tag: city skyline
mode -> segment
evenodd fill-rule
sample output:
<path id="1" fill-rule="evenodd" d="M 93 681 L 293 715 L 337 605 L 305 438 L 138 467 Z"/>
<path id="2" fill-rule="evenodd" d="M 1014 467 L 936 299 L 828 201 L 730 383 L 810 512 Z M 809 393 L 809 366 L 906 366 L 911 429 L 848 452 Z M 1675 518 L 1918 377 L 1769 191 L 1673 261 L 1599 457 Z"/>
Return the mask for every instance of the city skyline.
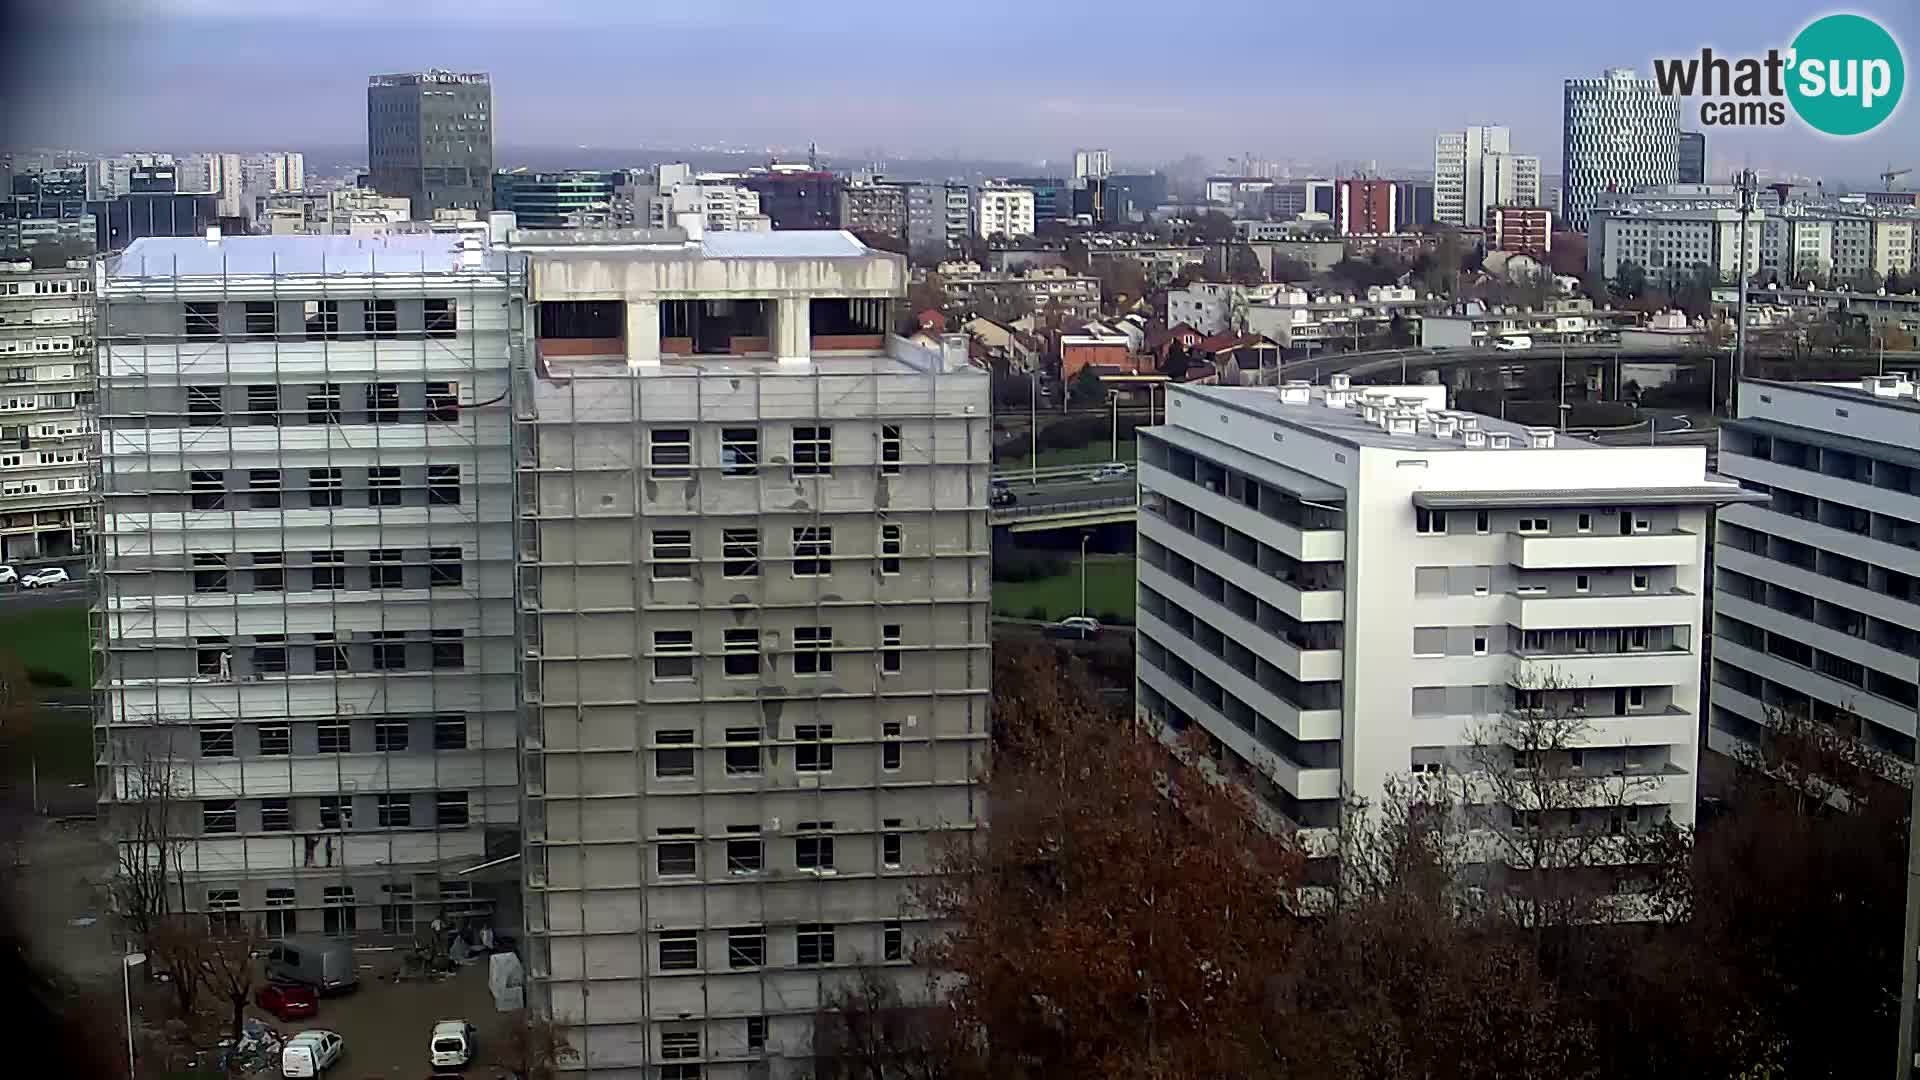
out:
<path id="1" fill-rule="evenodd" d="M 974 37 L 965 25 L 941 29 L 957 73 L 926 94 L 901 91 L 926 75 L 924 47 L 913 46 L 916 15 L 858 0 L 819 28 L 785 26 L 773 5 L 752 3 L 698 11 L 633 11 L 589 0 L 547 12 L 531 27 L 506 3 L 420 3 L 401 13 L 356 0 L 313 11 L 277 1 L 241 5 L 230 0 L 140 0 L 128 10 L 110 10 L 104 0 L 83 0 L 43 12 L 23 36 L 39 41 L 10 95 L 21 107 L 11 142 L 90 146 L 303 144 L 345 146 L 363 142 L 365 78 L 374 72 L 441 68 L 489 71 L 495 79 L 500 147 L 525 149 L 823 145 L 845 161 L 880 148 L 895 156 L 984 157 L 1066 164 L 1075 146 L 1107 146 L 1124 161 L 1165 160 L 1193 152 L 1219 159 L 1249 151 L 1271 160 L 1376 161 L 1382 169 L 1422 168 L 1436 131 L 1484 123 L 1508 126 L 1518 152 L 1540 154 L 1543 172 L 1558 172 L 1561 82 L 1623 65 L 1647 75 L 1656 56 L 1684 55 L 1708 44 L 1730 54 L 1784 44 L 1808 16 L 1783 0 L 1743 6 L 1736 26 L 1719 10 L 1642 6 L 1647 17 L 1565 25 L 1567 39 L 1550 49 L 1463 63 L 1486 45 L 1481 28 L 1510 14 L 1537 20 L 1538 10 L 1502 1 L 1469 24 L 1400 0 L 1387 0 L 1381 13 L 1394 32 L 1377 41 L 1331 41 L 1276 68 L 1204 62 L 1102 73 L 1082 65 L 1060 65 Z M 1906 109 L 1873 133 L 1850 141 L 1826 140 L 1799 127 L 1741 132 L 1707 129 L 1710 176 L 1742 163 L 1770 172 L 1867 178 L 1916 142 L 1920 121 Z M 1044 9 L 1020 13 L 1033 42 L 1070 40 L 1081 55 L 1122 55 L 1126 48 L 1152 48 L 1119 19 L 1083 24 Z M 1286 33 L 1287 15 L 1235 0 L 1215 10 L 1217 24 L 1241 34 Z M 726 42 L 728 56 L 792 57 L 792 64 L 742 64 L 716 79 L 715 54 L 685 48 L 687 40 Z M 1920 38 L 1920 17 L 1889 3 L 1861 5 L 1901 37 Z M 802 65 L 810 94 L 787 92 Z M 1682 105 L 1682 128 L 1698 127 L 1697 108 Z M 366 34 L 369 18 L 391 32 Z"/>

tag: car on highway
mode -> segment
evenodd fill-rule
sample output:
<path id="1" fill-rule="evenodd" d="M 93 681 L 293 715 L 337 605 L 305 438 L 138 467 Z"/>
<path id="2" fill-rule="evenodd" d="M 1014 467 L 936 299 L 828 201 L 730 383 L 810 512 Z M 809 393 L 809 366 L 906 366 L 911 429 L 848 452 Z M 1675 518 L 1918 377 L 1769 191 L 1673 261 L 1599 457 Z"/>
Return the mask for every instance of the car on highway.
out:
<path id="1" fill-rule="evenodd" d="M 1494 348 L 1498 351 L 1523 351 L 1531 349 L 1534 345 L 1529 335 L 1511 334 L 1498 338 L 1494 343 Z"/>
<path id="2" fill-rule="evenodd" d="M 1087 480 L 1095 482 L 1127 478 L 1132 472 L 1132 466 L 1125 463 L 1114 462 L 1102 465 L 1094 469 L 1087 474 Z"/>
<path id="3" fill-rule="evenodd" d="M 318 1013 L 318 996 L 311 988 L 289 983 L 272 982 L 259 988 L 253 997 L 257 1007 L 283 1021 L 311 1018 Z"/>
<path id="4" fill-rule="evenodd" d="M 23 588 L 38 588 L 66 584 L 72 580 L 68 572 L 62 568 L 55 567 L 34 572 L 19 578 L 19 585 Z"/>
<path id="5" fill-rule="evenodd" d="M 1010 489 L 1003 486 L 995 485 L 990 497 L 990 506 L 997 508 L 1017 504 L 1017 497 Z"/>
<path id="6" fill-rule="evenodd" d="M 1071 616 L 1048 625 L 1047 629 L 1049 636 L 1064 638 L 1089 639 L 1097 635 L 1101 630 L 1101 625 L 1096 619 L 1086 616 Z"/>

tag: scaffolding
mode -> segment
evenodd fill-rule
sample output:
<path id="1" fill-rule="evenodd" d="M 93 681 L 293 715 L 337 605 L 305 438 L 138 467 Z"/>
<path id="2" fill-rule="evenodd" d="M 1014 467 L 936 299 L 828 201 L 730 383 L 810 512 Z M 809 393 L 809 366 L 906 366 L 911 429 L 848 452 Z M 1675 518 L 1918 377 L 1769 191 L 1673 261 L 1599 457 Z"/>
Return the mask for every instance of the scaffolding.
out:
<path id="1" fill-rule="evenodd" d="M 408 942 L 432 919 L 518 922 L 517 872 L 462 873 L 518 851 L 518 707 L 513 586 L 513 507 L 508 376 L 518 339 L 508 317 L 525 279 L 504 256 L 446 250 L 447 238 L 256 238 L 138 243 L 101 266 L 98 287 L 99 540 L 92 553 L 91 600 L 97 774 L 103 816 L 130 861 L 152 861 L 157 834 L 179 869 L 178 907 L 256 921 L 271 935 L 313 931 Z"/>
<path id="2" fill-rule="evenodd" d="M 787 1075 L 811 1052 L 815 1016 L 846 969 L 861 963 L 890 966 L 909 996 L 923 985 L 906 960 L 924 927 L 908 899 L 936 835 L 971 829 L 982 816 L 973 785 L 984 762 L 989 664 L 989 439 L 984 372 L 942 369 L 939 354 L 893 338 L 797 366 L 737 357 L 677 358 L 659 365 L 529 358 L 518 416 L 520 579 L 526 686 L 526 892 L 530 982 L 596 1076 L 654 1076 L 653 1068 L 697 1067 L 705 1077 Z M 664 937 L 693 934 L 692 967 L 664 966 Z M 803 954 L 802 927 L 832 928 Z M 736 951 L 733 930 L 758 943 L 759 955 Z M 796 836 L 808 839 L 813 867 L 801 866 Z"/>

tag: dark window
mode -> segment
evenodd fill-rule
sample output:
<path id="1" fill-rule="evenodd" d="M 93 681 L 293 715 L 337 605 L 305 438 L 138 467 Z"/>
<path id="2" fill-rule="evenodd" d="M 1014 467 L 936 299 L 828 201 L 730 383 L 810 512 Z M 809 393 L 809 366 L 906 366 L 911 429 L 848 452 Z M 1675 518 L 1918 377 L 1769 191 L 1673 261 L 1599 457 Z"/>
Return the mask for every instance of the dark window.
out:
<path id="1" fill-rule="evenodd" d="M 249 470 L 249 489 L 251 504 L 255 509 L 276 508 L 281 507 L 281 475 L 278 470 L 270 469 Z"/>
<path id="2" fill-rule="evenodd" d="M 391 466 L 377 466 L 368 468 L 369 506 L 398 506 L 402 504 L 401 471 L 399 467 Z"/>
<path id="3" fill-rule="evenodd" d="M 796 741 L 794 763 L 797 772 L 827 772 L 833 769 L 832 725 L 799 725 L 795 730 Z"/>
<path id="4" fill-rule="evenodd" d="M 247 385 L 246 392 L 248 423 L 257 426 L 273 426 L 278 424 L 280 404 L 278 385 Z"/>
<path id="5" fill-rule="evenodd" d="M 692 1031 L 663 1031 L 661 1038 L 661 1057 L 665 1060 L 676 1060 L 700 1057 L 701 1036 L 698 1030 Z M 693 1075 L 698 1080 L 698 1072 Z"/>
<path id="6" fill-rule="evenodd" d="M 339 331 L 339 312 L 338 301 L 330 300 L 312 300 L 303 302 L 303 317 L 306 337 L 310 339 L 328 339 L 337 338 Z"/>
<path id="7" fill-rule="evenodd" d="M 218 303 L 185 303 L 185 328 L 186 336 L 199 338 L 218 337 L 220 333 L 220 316 Z"/>
<path id="8" fill-rule="evenodd" d="M 693 567 L 693 546 L 692 533 L 687 530 L 656 530 L 651 533 L 652 549 L 651 577 L 655 580 L 687 579 L 692 577 Z"/>
<path id="9" fill-rule="evenodd" d="M 756 628 L 728 628 L 724 631 L 723 646 L 725 675 L 733 677 L 746 677 L 760 674 L 760 631 Z"/>
<path id="10" fill-rule="evenodd" d="M 721 434 L 721 455 L 723 476 L 752 476 L 758 473 L 759 443 L 759 432 L 757 428 L 742 427 L 738 428 L 723 428 Z"/>
<path id="11" fill-rule="evenodd" d="M 887 961 L 899 961 L 904 959 L 904 938 L 902 922 L 897 921 L 887 921 L 883 926 L 883 959 Z"/>
<path id="12" fill-rule="evenodd" d="M 901 766 L 901 745 L 899 741 L 902 731 L 901 724 L 895 720 L 883 723 L 882 768 L 888 771 L 898 770 Z"/>
<path id="13" fill-rule="evenodd" d="M 698 935 L 696 931 L 670 931 L 661 933 L 659 941 L 659 966 L 662 971 L 685 971 L 698 969 Z"/>
<path id="14" fill-rule="evenodd" d="M 429 582 L 430 587 L 457 586 L 462 585 L 462 549 L 458 547 L 429 548 L 430 567 Z"/>
<path id="15" fill-rule="evenodd" d="M 287 756 L 290 752 L 290 728 L 285 725 L 264 725 L 257 728 L 258 752 L 260 756 Z"/>
<path id="16" fill-rule="evenodd" d="M 458 394 L 458 384 L 450 381 L 432 381 L 425 384 L 425 397 L 426 419 L 433 422 L 454 422 L 458 420 L 459 409 Z"/>
<path id="17" fill-rule="evenodd" d="M 902 862 L 902 835 L 898 830 L 903 822 L 897 818 L 883 819 L 882 848 L 881 862 L 883 866 L 889 868 L 898 868 Z"/>
<path id="18" fill-rule="evenodd" d="M 696 752 L 693 746 L 695 733 L 690 730 L 670 730 L 657 732 L 655 736 L 655 774 L 658 779 L 682 779 L 694 777 L 695 772 Z"/>
<path id="19" fill-rule="evenodd" d="M 802 965 L 818 965 L 829 964 L 834 961 L 834 926 L 829 924 L 802 923 L 796 927 L 797 962 Z"/>
<path id="20" fill-rule="evenodd" d="M 803 526 L 792 529 L 794 556 L 792 564 L 792 573 L 794 577 L 811 576 L 823 576 L 831 573 L 832 531 L 829 526 Z"/>
<path id="21" fill-rule="evenodd" d="M 881 439 L 881 473 L 886 474 L 897 474 L 901 472 L 902 451 L 903 443 L 901 429 L 898 425 L 883 425 Z"/>
<path id="22" fill-rule="evenodd" d="M 402 719 L 376 720 L 375 725 L 375 750 L 385 752 L 406 750 L 409 743 L 409 722 Z"/>
<path id="23" fill-rule="evenodd" d="M 692 630 L 655 630 L 653 639 L 654 655 L 654 679 L 672 679 L 691 678 L 694 670 L 694 647 Z"/>
<path id="24" fill-rule="evenodd" d="M 424 322 L 426 334 L 429 338 L 451 338 L 457 334 L 457 307 L 452 299 L 429 298 L 424 301 Z"/>
<path id="25" fill-rule="evenodd" d="M 375 383 L 367 385 L 364 389 L 364 397 L 369 423 L 393 423 L 399 419 L 400 397 L 398 383 Z"/>
<path id="26" fill-rule="evenodd" d="M 366 301 L 363 311 L 363 323 L 366 334 L 374 336 L 394 336 L 397 332 L 397 301 L 390 299 L 371 299 Z"/>
<path id="27" fill-rule="evenodd" d="M 238 831 L 237 810 L 236 800 L 208 800 L 202 803 L 203 825 L 203 832 L 210 834 L 230 834 Z"/>
<path id="28" fill-rule="evenodd" d="M 226 637 L 204 637 L 196 639 L 196 666 L 199 675 L 211 677 L 229 677 L 229 673 L 223 670 L 223 658 L 227 656 Z"/>
<path id="29" fill-rule="evenodd" d="M 190 474 L 190 491 L 192 508 L 198 510 L 223 510 L 225 500 L 224 473 L 219 471 L 195 471 Z"/>
<path id="30" fill-rule="evenodd" d="M 352 749 L 351 744 L 351 728 L 348 723 L 341 721 L 322 721 L 317 724 L 317 753 L 350 753 Z"/>
<path id="31" fill-rule="evenodd" d="M 186 387 L 188 426 L 222 426 L 225 420 L 221 386 L 190 385 Z"/>
<path id="32" fill-rule="evenodd" d="M 685 478 L 691 476 L 692 453 L 691 434 L 690 429 L 674 428 L 670 429 L 653 429 L 649 434 L 649 465 L 652 476 L 656 478 Z"/>
<path id="33" fill-rule="evenodd" d="M 796 867 L 805 870 L 831 870 L 834 866 L 834 848 L 833 837 L 829 835 L 804 835 L 794 838 Z M 831 829 L 832 823 L 801 822 L 799 830 L 820 829 Z"/>
<path id="34" fill-rule="evenodd" d="M 831 474 L 833 461 L 832 430 L 829 426 L 804 427 L 796 426 L 792 434 L 792 470 L 794 475 L 826 476 Z"/>
<path id="35" fill-rule="evenodd" d="M 469 800 L 468 793 L 464 791 L 445 792 L 436 792 L 436 824 L 443 826 L 466 826 L 469 822 Z"/>
<path id="36" fill-rule="evenodd" d="M 696 842 L 676 840 L 656 844 L 656 866 L 658 875 L 663 877 L 690 876 L 696 874 Z"/>
<path id="37" fill-rule="evenodd" d="M 833 673 L 834 655 L 832 651 L 832 631 L 830 627 L 795 627 L 793 639 L 793 670 L 796 675 L 808 675 L 829 674 Z"/>
<path id="38" fill-rule="evenodd" d="M 339 384 L 316 384 L 307 396 L 307 418 L 309 424 L 338 424 L 342 422 L 341 391 Z"/>
<path id="39" fill-rule="evenodd" d="M 198 729 L 200 757 L 230 757 L 235 755 L 235 731 L 232 725 L 202 727 Z"/>
<path id="40" fill-rule="evenodd" d="M 244 306 L 244 325 L 246 335 L 250 337 L 271 337 L 277 332 L 277 323 L 275 303 L 269 302 L 246 302 Z"/>
<path id="41" fill-rule="evenodd" d="M 898 574 L 901 570 L 901 557 L 903 546 L 903 528 L 897 524 L 883 524 L 880 529 L 881 567 L 881 574 Z"/>
<path id="42" fill-rule="evenodd" d="M 339 507 L 343 505 L 343 481 L 342 470 L 334 468 L 307 469 L 308 477 L 310 506 L 317 508 Z"/>
<path id="43" fill-rule="evenodd" d="M 376 631 L 376 638 L 372 646 L 373 669 L 378 670 L 404 670 L 407 666 L 407 646 L 404 640 L 404 632 L 396 631 Z"/>
<path id="44" fill-rule="evenodd" d="M 725 771 L 730 776 L 757 775 L 761 770 L 760 729 L 751 727 L 726 729 L 725 736 L 728 745 L 725 751 Z M 731 744 L 751 744 L 737 746 Z"/>
<path id="45" fill-rule="evenodd" d="M 313 569 L 312 567 L 313 590 L 336 590 L 345 588 L 345 554 L 342 550 L 312 552 Z"/>
<path id="46" fill-rule="evenodd" d="M 760 538 L 758 529 L 724 529 L 722 534 L 723 542 L 723 576 L 730 578 L 748 578 L 757 577 L 759 573 L 759 550 Z"/>
<path id="47" fill-rule="evenodd" d="M 285 674 L 288 669 L 288 655 L 283 635 L 258 635 L 252 655 L 253 670 L 257 674 Z"/>
<path id="48" fill-rule="evenodd" d="M 288 798 L 267 798 L 260 801 L 261 831 L 276 832 L 291 831 L 291 816 Z"/>
<path id="49" fill-rule="evenodd" d="M 756 826 L 729 826 L 730 835 L 727 844 L 728 873 L 741 875 L 759 873 L 763 867 L 763 843 Z"/>
<path id="50" fill-rule="evenodd" d="M 398 588 L 404 587 L 403 551 L 399 549 L 377 549 L 369 552 L 370 572 L 370 589 Z"/>
<path id="51" fill-rule="evenodd" d="M 194 591 L 198 593 L 229 592 L 229 581 L 226 555 L 214 553 L 201 553 L 193 555 L 193 565 Z"/>
<path id="52" fill-rule="evenodd" d="M 767 1023 L 765 1017 L 755 1016 L 746 1018 L 745 1025 L 746 1046 L 749 1051 L 760 1051 L 765 1049 L 767 1033 Z"/>
<path id="53" fill-rule="evenodd" d="M 321 673 L 344 672 L 349 670 L 348 652 L 345 646 L 335 643 L 330 640 L 325 640 L 315 646 L 314 651 L 315 671 Z"/>
<path id="54" fill-rule="evenodd" d="M 464 640 L 464 631 L 457 629 L 437 629 L 432 631 L 432 666 L 437 669 L 456 669 L 465 667 Z"/>
<path id="55" fill-rule="evenodd" d="M 729 928 L 728 937 L 729 967 L 734 969 L 757 968 L 765 965 L 766 942 L 765 927 L 756 926 Z"/>
<path id="56" fill-rule="evenodd" d="M 436 505 L 457 505 L 461 502 L 460 481 L 460 465 L 428 465 L 428 481 L 429 503 Z"/>
<path id="57" fill-rule="evenodd" d="M 466 718 L 459 715 L 443 715 L 434 717 L 434 749 L 439 750 L 459 750 L 466 749 L 468 744 Z"/>
<path id="58" fill-rule="evenodd" d="M 406 827 L 411 826 L 411 794 L 381 794 L 376 797 L 378 824 L 385 828 Z"/>

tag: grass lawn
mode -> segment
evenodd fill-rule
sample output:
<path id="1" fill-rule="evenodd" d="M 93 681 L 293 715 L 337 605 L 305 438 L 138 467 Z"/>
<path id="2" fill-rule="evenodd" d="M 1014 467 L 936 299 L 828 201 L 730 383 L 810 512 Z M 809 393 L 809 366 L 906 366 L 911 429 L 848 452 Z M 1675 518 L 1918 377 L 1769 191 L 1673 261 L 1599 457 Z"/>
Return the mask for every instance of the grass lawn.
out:
<path id="1" fill-rule="evenodd" d="M 39 709 L 33 717 L 26 744 L 8 765 L 8 771 L 23 780 L 36 765 L 42 789 L 72 784 L 89 784 L 93 778 L 93 748 L 90 712 L 85 709 Z"/>
<path id="2" fill-rule="evenodd" d="M 1109 439 L 1100 439 L 1082 448 L 1043 449 L 1038 457 L 1041 468 L 1079 464 L 1100 464 L 1112 460 L 1112 445 Z M 1009 472 L 1028 467 L 1028 456 L 1022 452 L 1018 457 L 1004 456 L 994 465 L 996 471 Z M 1131 463 L 1135 460 L 1135 440 L 1124 439 L 1119 443 L 1120 461 Z"/>
<path id="3" fill-rule="evenodd" d="M 33 608 L 0 616 L 0 652 L 11 652 L 25 668 L 61 673 L 66 676 L 74 687 L 87 687 L 89 680 L 89 642 L 86 604 L 83 600 L 71 604 Z"/>
<path id="4" fill-rule="evenodd" d="M 1025 619 L 1033 608 L 1045 608 L 1046 618 L 1054 620 L 1080 613 L 1080 573 L 1077 565 L 1068 574 L 1021 583 L 994 582 L 993 603 L 996 614 Z M 1131 618 L 1135 609 L 1134 556 L 1090 556 L 1087 566 L 1087 612 L 1097 618 L 1105 611 Z"/>

